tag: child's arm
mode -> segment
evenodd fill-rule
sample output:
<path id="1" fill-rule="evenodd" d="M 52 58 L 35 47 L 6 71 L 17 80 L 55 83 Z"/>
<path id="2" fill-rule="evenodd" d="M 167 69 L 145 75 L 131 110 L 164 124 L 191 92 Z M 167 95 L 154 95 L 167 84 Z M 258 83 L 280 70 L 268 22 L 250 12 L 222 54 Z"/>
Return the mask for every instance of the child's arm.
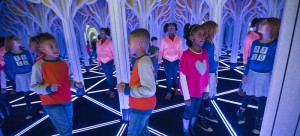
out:
<path id="1" fill-rule="evenodd" d="M 43 84 L 43 79 L 41 70 L 41 66 L 39 64 L 41 63 L 36 63 L 32 68 L 31 80 L 30 89 L 31 90 L 38 94 L 47 95 L 57 91 L 59 85 L 51 85 Z"/>
<path id="2" fill-rule="evenodd" d="M 5 71 L 7 76 L 10 80 L 15 81 L 14 70 L 14 68 L 12 66 L 13 61 L 11 59 L 12 56 L 11 56 L 6 53 L 5 52 L 4 58 L 5 64 L 4 69 L 5 67 Z"/>
<path id="3" fill-rule="evenodd" d="M 183 96 L 185 101 L 188 100 L 190 100 L 190 96 L 188 87 L 186 75 L 187 71 L 186 60 L 185 55 L 183 55 L 180 62 L 179 73 L 180 71 L 179 77 L 180 81 L 180 85 Z"/>
<path id="4" fill-rule="evenodd" d="M 182 38 L 179 42 L 179 51 L 178 49 L 179 53 L 178 51 L 179 56 L 179 60 L 180 60 L 183 53 L 182 46 Z"/>
<path id="5" fill-rule="evenodd" d="M 140 61 L 138 64 L 138 74 L 140 78 L 140 80 L 141 86 L 137 86 L 125 87 L 125 89 L 124 93 L 127 95 L 129 95 L 135 98 L 148 98 L 153 96 L 154 94 L 155 96 L 156 89 L 156 85 L 154 79 L 154 75 L 152 65 L 151 63 L 148 63 L 144 61 Z"/>

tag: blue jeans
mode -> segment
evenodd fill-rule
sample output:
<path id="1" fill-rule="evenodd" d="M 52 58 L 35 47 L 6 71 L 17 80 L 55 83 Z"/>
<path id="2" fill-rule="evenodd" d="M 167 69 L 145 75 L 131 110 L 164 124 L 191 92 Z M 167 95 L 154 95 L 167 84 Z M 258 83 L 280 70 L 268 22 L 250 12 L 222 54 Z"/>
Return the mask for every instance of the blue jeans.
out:
<path id="1" fill-rule="evenodd" d="M 155 82 L 157 80 L 157 76 L 158 68 L 158 62 L 156 61 L 157 62 L 152 62 L 153 64 L 154 70 L 155 74 L 154 72 L 155 78 Z"/>
<path id="2" fill-rule="evenodd" d="M 107 81 L 107 85 L 108 83 L 109 89 L 110 91 L 114 91 L 114 89 L 116 85 L 116 84 L 115 80 L 113 76 L 114 68 L 114 61 L 112 60 L 106 63 L 102 63 L 101 61 L 101 66 L 103 71 L 105 74 Z"/>
<path id="3" fill-rule="evenodd" d="M 152 110 L 145 111 L 145 112 L 140 110 L 136 110 L 132 109 L 132 111 L 130 115 L 129 125 L 128 128 L 128 132 L 127 136 L 150 136 L 150 133 L 148 129 L 148 121 L 150 116 L 152 112 Z M 144 113 L 139 113 L 139 112 L 143 112 Z"/>
<path id="4" fill-rule="evenodd" d="M 65 103 L 61 104 L 45 105 L 44 104 L 44 109 L 49 116 L 53 124 L 56 128 L 58 132 L 61 136 L 70 136 L 72 135 L 73 123 L 72 119 L 73 117 L 73 105 L 72 101 L 70 102 Z"/>
<path id="5" fill-rule="evenodd" d="M 178 89 L 178 77 L 177 79 L 178 74 L 179 64 L 179 60 L 178 60 L 171 62 L 163 58 L 163 63 L 165 70 L 166 78 L 166 82 L 167 90 L 168 92 L 172 92 L 172 89 L 170 88 L 174 87 L 174 89 Z"/>
<path id="6" fill-rule="evenodd" d="M 197 116 L 199 109 L 202 99 L 202 97 L 200 98 L 192 97 L 190 98 L 191 102 L 191 105 L 187 106 L 186 104 L 185 107 L 183 115 L 183 118 L 187 120 L 189 120 L 193 117 L 197 117 Z"/>

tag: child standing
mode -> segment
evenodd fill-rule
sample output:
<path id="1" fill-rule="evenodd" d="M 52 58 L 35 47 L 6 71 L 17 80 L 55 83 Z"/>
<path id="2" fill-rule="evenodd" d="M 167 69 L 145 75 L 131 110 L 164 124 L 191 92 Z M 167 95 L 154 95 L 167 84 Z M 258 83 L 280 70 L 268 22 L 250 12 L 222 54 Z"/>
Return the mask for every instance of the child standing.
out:
<path id="1" fill-rule="evenodd" d="M 100 39 L 97 43 L 97 48 L 98 64 L 98 68 L 102 67 L 102 69 L 105 74 L 108 86 L 109 86 L 109 91 L 106 93 L 110 94 L 109 98 L 115 98 L 116 93 L 114 89 L 115 85 L 116 87 L 116 82 L 113 76 L 114 68 L 114 58 L 113 45 L 112 40 L 106 37 L 110 35 L 110 31 L 109 28 L 102 28 L 100 29 L 100 33 L 101 41 Z"/>
<path id="2" fill-rule="evenodd" d="M 162 38 L 160 46 L 158 61 L 159 67 L 161 67 L 162 59 L 163 61 L 164 67 L 165 69 L 166 79 L 167 93 L 165 98 L 166 100 L 170 100 L 172 96 L 172 87 L 174 87 L 174 89 L 175 95 L 179 95 L 178 88 L 178 73 L 179 63 L 182 53 L 182 40 L 179 36 L 175 34 L 175 31 L 177 31 L 177 27 L 176 23 L 168 23 L 164 25 L 164 32 L 168 32 L 168 35 L 163 38 Z"/>
<path id="3" fill-rule="evenodd" d="M 72 80 L 71 76 L 71 72 L 69 69 L 67 62 L 59 58 L 60 51 L 58 47 L 57 43 L 55 39 L 52 35 L 47 33 L 42 33 L 38 39 L 41 51 L 46 55 L 43 59 L 35 63 L 33 67 L 31 79 L 31 83 L 30 88 L 38 94 L 40 95 L 41 102 L 46 112 L 49 116 L 52 122 L 60 135 L 72 135 L 72 131 L 73 123 L 72 119 L 73 117 L 73 107 L 71 95 L 70 87 L 77 87 L 82 88 L 83 86 L 81 82 L 76 82 Z"/>
<path id="4" fill-rule="evenodd" d="M 125 82 L 120 82 L 117 86 L 118 90 L 125 93 L 125 95 L 129 95 L 129 105 L 132 111 L 130 117 L 128 131 L 128 136 L 137 136 L 144 135 L 151 136 L 147 127 L 149 118 L 152 112 L 156 105 L 156 98 L 155 94 L 156 90 L 156 87 L 154 79 L 154 71 L 152 63 L 149 57 L 146 52 L 150 41 L 150 36 L 149 32 L 145 29 L 137 29 L 131 32 L 129 42 L 130 54 L 137 54 L 138 58 L 135 63 L 131 76 L 129 86 L 125 85 Z"/>
<path id="5" fill-rule="evenodd" d="M 152 37 L 151 40 L 151 46 L 149 46 L 148 52 L 150 56 L 148 57 L 150 57 L 154 67 L 155 75 L 155 82 L 157 79 L 158 63 L 158 54 L 159 48 L 157 46 L 157 41 L 158 43 L 157 39 L 158 41 L 157 37 Z"/>
<path id="6" fill-rule="evenodd" d="M 260 38 L 260 34 L 258 32 L 258 28 L 259 22 L 263 19 L 259 18 L 254 18 L 251 23 L 250 28 L 253 28 L 254 30 L 255 31 L 250 31 L 246 37 L 245 36 L 244 42 L 243 59 L 244 66 L 245 68 L 248 60 L 249 55 L 250 57 L 250 52 L 251 46 L 253 41 L 258 40 Z M 242 82 L 238 90 L 238 93 L 240 96 L 244 96 L 245 95 L 242 88 Z"/>
<path id="7" fill-rule="evenodd" d="M 191 129 L 193 134 L 193 129 L 197 116 L 200 105 L 202 99 L 207 99 L 209 94 L 209 85 L 208 87 L 209 79 L 209 67 L 208 56 L 207 51 L 202 49 L 202 45 L 204 44 L 206 36 L 205 29 L 201 26 L 197 24 L 192 25 L 186 24 L 184 28 L 184 38 L 186 39 L 186 43 L 189 49 L 184 52 L 181 58 L 179 71 L 180 73 L 180 83 L 181 91 L 183 95 L 184 99 L 185 107 L 182 120 L 183 122 L 183 132 L 185 136 L 190 136 L 190 131 Z"/>
<path id="8" fill-rule="evenodd" d="M 21 40 L 15 36 L 11 36 L 5 39 L 5 43 L 9 50 L 5 53 L 4 57 L 5 63 L 5 72 L 7 73 L 7 77 L 13 82 L 15 83 L 16 87 L 16 92 L 22 92 L 24 95 L 26 103 L 27 111 L 26 119 L 31 119 L 32 117 L 32 108 L 30 100 L 29 92 L 30 78 L 32 69 L 33 61 L 29 51 L 21 49 Z"/>
<path id="9" fill-rule="evenodd" d="M 210 101 L 215 98 L 215 96 L 217 93 L 217 85 L 218 81 L 217 77 L 218 71 L 217 73 L 218 67 L 218 62 L 219 60 L 217 52 L 215 49 L 215 44 L 214 46 L 213 40 L 218 31 L 218 24 L 213 21 L 207 21 L 202 25 L 205 29 L 207 35 L 206 40 L 203 46 L 204 50 L 205 48 L 208 53 L 209 63 L 209 78 L 210 76 L 209 85 L 209 98 L 206 100 L 204 100 L 202 105 L 201 106 L 200 115 L 202 118 L 204 117 L 208 120 L 215 123 L 218 123 L 218 121 L 214 118 L 213 113 L 213 111 L 211 107 Z M 204 114 L 203 112 L 204 110 Z"/>
<path id="10" fill-rule="evenodd" d="M 243 79 L 242 79 L 244 91 L 246 94 L 243 99 L 242 104 L 237 113 L 238 119 L 238 124 L 242 124 L 245 123 L 245 112 L 248 105 L 250 101 L 252 96 L 258 97 L 258 109 L 256 115 L 256 119 L 254 125 L 253 133 L 258 134 L 260 133 L 261 126 L 262 122 L 267 98 L 269 89 L 271 75 L 277 46 L 277 39 L 279 34 L 280 24 L 280 20 L 276 18 L 268 18 L 262 20 L 258 27 L 258 31 L 261 35 L 261 39 L 254 41 L 251 46 L 250 57 L 248 58 L 248 62 L 245 69 Z"/>

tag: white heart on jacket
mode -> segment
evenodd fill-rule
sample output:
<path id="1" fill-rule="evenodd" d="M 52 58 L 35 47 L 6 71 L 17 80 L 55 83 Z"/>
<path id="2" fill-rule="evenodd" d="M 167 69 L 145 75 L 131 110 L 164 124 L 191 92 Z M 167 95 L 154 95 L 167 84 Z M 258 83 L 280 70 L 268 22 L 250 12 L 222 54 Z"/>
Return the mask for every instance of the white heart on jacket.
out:
<path id="1" fill-rule="evenodd" d="M 199 61 L 196 61 L 195 65 L 198 72 L 202 75 L 206 72 L 207 68 L 206 64 L 206 60 L 203 60 L 203 62 Z"/>

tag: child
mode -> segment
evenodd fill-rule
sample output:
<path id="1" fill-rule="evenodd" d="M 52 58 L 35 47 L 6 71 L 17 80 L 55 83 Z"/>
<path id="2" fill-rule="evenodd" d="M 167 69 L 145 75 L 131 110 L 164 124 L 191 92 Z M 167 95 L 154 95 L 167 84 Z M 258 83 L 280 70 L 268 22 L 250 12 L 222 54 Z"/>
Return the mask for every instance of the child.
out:
<path id="1" fill-rule="evenodd" d="M 238 124 L 242 124 L 245 123 L 245 112 L 248 105 L 250 101 L 252 96 L 258 97 L 258 109 L 256 115 L 256 119 L 254 125 L 253 133 L 258 134 L 260 133 L 261 126 L 263 118 L 270 82 L 271 75 L 277 46 L 277 40 L 280 27 L 280 20 L 276 18 L 268 18 L 262 20 L 258 27 L 258 31 L 261 35 L 260 39 L 253 42 L 251 47 L 250 56 L 248 59 L 248 62 L 245 69 L 243 79 L 242 79 L 244 91 L 246 94 L 242 100 L 242 104 L 237 113 L 238 119 Z"/>
<path id="2" fill-rule="evenodd" d="M 38 35 L 31 37 L 29 41 L 29 45 L 32 55 L 33 53 L 33 57 L 35 60 L 35 62 L 37 62 L 44 58 L 45 56 L 45 54 L 41 52 L 39 48 L 40 48 L 39 44 L 38 43 L 38 39 L 39 35 Z"/>
<path id="3" fill-rule="evenodd" d="M 158 61 L 159 67 L 161 67 L 162 59 L 163 61 L 165 70 L 166 78 L 167 93 L 165 98 L 166 100 L 170 100 L 172 96 L 172 89 L 170 88 L 174 87 L 174 89 L 175 95 L 179 95 L 178 88 L 178 75 L 179 61 L 182 54 L 182 40 L 179 36 L 175 34 L 175 31 L 177 31 L 177 27 L 176 23 L 168 23 L 164 25 L 164 32 L 168 32 L 168 35 L 163 38 L 162 38 L 160 46 Z"/>
<path id="4" fill-rule="evenodd" d="M 106 76 L 107 83 L 109 87 L 109 91 L 106 93 L 110 94 L 109 98 L 115 98 L 116 93 L 114 90 L 115 85 L 116 87 L 116 82 L 113 76 L 114 68 L 114 58 L 113 45 L 111 39 L 110 39 L 106 37 L 110 35 L 110 31 L 109 28 L 102 28 L 100 29 L 100 33 L 101 41 L 100 39 L 97 43 L 97 48 L 98 64 L 98 68 L 102 67 L 102 69 Z"/>
<path id="5" fill-rule="evenodd" d="M 260 18 L 254 18 L 251 23 L 250 28 L 253 28 L 254 30 L 255 31 L 250 31 L 247 36 L 246 36 L 244 40 L 244 44 L 243 59 L 244 66 L 245 68 L 248 60 L 249 55 L 250 57 L 250 51 L 253 40 L 254 41 L 260 38 L 260 36 L 258 32 L 258 27 L 260 20 L 263 20 Z M 238 94 L 241 96 L 244 96 L 245 95 L 242 89 L 242 82 L 238 90 Z"/>
<path id="6" fill-rule="evenodd" d="M 149 56 L 150 54 L 149 58 L 150 57 L 154 67 L 155 75 L 155 82 L 157 79 L 158 63 L 158 54 L 159 48 L 157 46 L 157 41 L 158 43 L 157 39 L 158 41 L 157 37 L 152 37 L 151 40 L 151 45 L 148 50 Z"/>
<path id="7" fill-rule="evenodd" d="M 128 87 L 124 82 L 120 82 L 117 86 L 119 92 L 124 92 L 125 95 L 129 95 L 129 105 L 132 111 L 130 117 L 128 131 L 128 136 L 137 136 L 144 135 L 151 136 L 147 127 L 149 118 L 152 112 L 156 105 L 156 98 L 155 93 L 156 91 L 156 87 L 154 79 L 154 74 L 152 62 L 146 52 L 150 41 L 150 36 L 149 32 L 145 29 L 137 29 L 131 32 L 129 42 L 130 54 L 136 54 L 138 57 L 133 68 L 129 85 Z"/>
<path id="8" fill-rule="evenodd" d="M 72 80 L 71 76 L 71 72 L 69 69 L 67 62 L 59 58 L 60 51 L 58 47 L 57 42 L 54 37 L 50 34 L 46 33 L 42 33 L 38 39 L 41 51 L 46 55 L 43 59 L 35 63 L 33 67 L 30 88 L 38 94 L 40 95 L 41 103 L 43 105 L 44 109 L 49 116 L 52 122 L 60 135 L 72 135 L 72 130 L 73 124 L 72 120 L 73 114 L 73 110 L 71 94 L 70 87 L 77 87 L 82 88 L 83 86 L 81 82 L 76 82 Z"/>
<path id="9" fill-rule="evenodd" d="M 89 57 L 89 61 L 92 62 L 92 58 L 90 57 L 92 57 L 91 54 L 92 56 L 91 51 L 90 42 L 88 40 L 86 46 L 87 53 Z"/>
<path id="10" fill-rule="evenodd" d="M 35 62 L 37 62 L 43 59 L 46 55 L 40 51 L 40 47 L 38 43 L 38 39 L 39 35 L 38 35 L 31 37 L 29 40 L 29 45 L 33 58 L 34 60 L 35 58 Z M 38 111 L 40 114 L 44 114 L 45 113 L 41 105 L 39 105 L 38 109 L 40 110 Z"/>
<path id="11" fill-rule="evenodd" d="M 16 87 L 16 92 L 22 92 L 24 95 L 26 103 L 27 111 L 26 119 L 31 119 L 32 117 L 32 108 L 30 100 L 29 92 L 30 78 L 32 69 L 33 61 L 29 51 L 21 49 L 21 40 L 15 36 L 11 36 L 5 39 L 5 43 L 8 48 L 8 51 L 6 52 L 4 56 L 5 64 L 5 71 L 7 76 L 11 81 L 15 83 Z"/>
<path id="12" fill-rule="evenodd" d="M 193 129 L 197 116 L 200 105 L 202 99 L 207 99 L 209 94 L 209 85 L 208 87 L 209 79 L 209 67 L 208 56 L 207 51 L 202 49 L 206 37 L 205 30 L 203 27 L 197 24 L 192 25 L 186 24 L 184 28 L 184 38 L 186 39 L 186 43 L 189 49 L 184 52 L 181 58 L 179 71 L 180 73 L 180 82 L 181 92 L 184 98 L 185 108 L 182 119 L 183 123 L 183 130 L 184 136 L 190 136 L 190 130 L 192 130 L 192 134 L 195 135 Z"/>
<path id="13" fill-rule="evenodd" d="M 218 57 L 216 49 L 215 51 L 215 46 L 213 42 L 213 40 L 218 31 L 218 24 L 217 24 L 213 21 L 207 21 L 202 25 L 205 29 L 207 35 L 205 43 L 204 42 L 203 48 L 208 52 L 209 64 L 209 78 L 210 76 L 209 85 L 209 97 L 208 99 L 203 101 L 201 105 L 200 116 L 204 117 L 208 120 L 215 123 L 218 123 L 218 121 L 214 118 L 213 113 L 210 102 L 214 98 L 217 93 L 217 85 L 218 81 L 217 77 L 218 63 Z M 204 114 L 203 112 L 204 110 Z"/>
<path id="14" fill-rule="evenodd" d="M 4 43 L 5 38 L 4 37 L 0 37 L 0 68 L 1 76 L 0 80 L 1 84 L 0 103 L 3 107 L 3 113 L 7 119 L 11 119 L 12 117 L 12 109 L 11 105 L 8 100 L 7 94 L 8 94 L 6 82 L 6 76 L 4 70 L 4 64 L 5 66 L 4 57 L 5 52 L 6 54 L 6 50 L 5 41 Z"/>

